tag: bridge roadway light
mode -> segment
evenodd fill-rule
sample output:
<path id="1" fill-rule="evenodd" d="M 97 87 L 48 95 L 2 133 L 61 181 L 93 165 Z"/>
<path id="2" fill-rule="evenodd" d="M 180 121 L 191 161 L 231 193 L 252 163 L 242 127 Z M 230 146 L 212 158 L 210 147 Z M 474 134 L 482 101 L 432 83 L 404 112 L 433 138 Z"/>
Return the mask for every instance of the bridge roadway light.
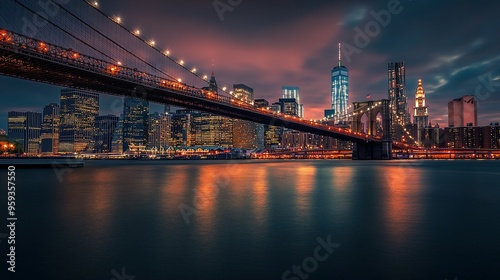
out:
<path id="1" fill-rule="evenodd" d="M 133 32 L 136 36 L 139 36 L 140 35 L 140 31 L 141 30 L 137 29 Z"/>
<path id="2" fill-rule="evenodd" d="M 121 23 L 121 19 L 122 21 L 121 17 L 116 17 L 116 21 L 117 23 Z"/>
<path id="3" fill-rule="evenodd" d="M 95 7 L 99 7 L 97 6 L 99 5 L 97 1 L 95 1 L 94 3 L 93 1 L 93 6 Z"/>

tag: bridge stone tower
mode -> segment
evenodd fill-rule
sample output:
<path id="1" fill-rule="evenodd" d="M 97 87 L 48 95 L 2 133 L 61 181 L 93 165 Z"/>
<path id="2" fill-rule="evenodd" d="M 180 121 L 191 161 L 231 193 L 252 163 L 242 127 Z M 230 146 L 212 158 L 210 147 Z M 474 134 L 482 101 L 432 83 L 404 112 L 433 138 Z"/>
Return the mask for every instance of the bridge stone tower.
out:
<path id="1" fill-rule="evenodd" d="M 382 118 L 382 130 L 383 132 L 381 142 L 367 141 L 359 141 L 354 143 L 353 148 L 353 160 L 360 160 L 383 159 L 392 160 L 391 114 L 390 107 L 391 101 L 387 99 L 382 99 L 384 100 L 360 102 L 353 102 L 354 112 L 352 122 L 352 129 L 356 132 L 362 132 L 362 121 L 363 116 L 367 116 L 366 133 L 370 135 L 377 135 L 377 115 L 380 114 Z"/>

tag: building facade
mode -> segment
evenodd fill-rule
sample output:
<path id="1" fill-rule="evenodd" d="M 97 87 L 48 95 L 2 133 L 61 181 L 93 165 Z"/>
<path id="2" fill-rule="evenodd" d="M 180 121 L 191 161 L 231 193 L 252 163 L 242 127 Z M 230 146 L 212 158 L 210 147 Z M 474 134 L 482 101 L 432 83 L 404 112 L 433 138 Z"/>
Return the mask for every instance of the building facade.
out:
<path id="1" fill-rule="evenodd" d="M 42 114 L 35 112 L 18 112 L 12 111 L 8 113 L 8 135 L 11 141 L 17 142 L 23 149 L 24 153 L 31 154 L 38 154 L 40 151 L 41 127 L 42 127 Z"/>
<path id="2" fill-rule="evenodd" d="M 257 147 L 257 124 L 253 122 L 245 120 L 235 119 L 233 121 L 233 141 L 232 146 L 236 148 L 253 149 Z M 234 84 L 233 87 L 233 97 L 253 105 L 255 104 L 254 99 L 254 92 L 253 88 L 243 84 Z"/>
<path id="3" fill-rule="evenodd" d="M 392 139 L 400 140 L 404 134 L 403 131 L 411 122 L 408 109 L 406 89 L 405 62 L 394 62 L 388 64 L 388 94 L 390 102 L 390 108 L 392 117 L 391 130 Z"/>
<path id="4" fill-rule="evenodd" d="M 233 87 L 233 97 L 246 103 L 254 105 L 254 89 L 244 84 L 234 84 Z"/>
<path id="5" fill-rule="evenodd" d="M 148 101 L 130 98 L 125 98 L 124 102 L 123 121 L 123 152 L 130 150 L 133 146 L 134 150 L 141 149 L 145 149 L 147 145 L 148 138 L 149 122 L 149 103 Z"/>
<path id="6" fill-rule="evenodd" d="M 119 117 L 114 115 L 107 115 L 105 116 L 98 116 L 95 121 L 95 125 L 96 129 L 94 144 L 94 152 L 99 153 L 109 153 L 113 151 L 113 139 L 116 128 L 119 121 Z"/>
<path id="7" fill-rule="evenodd" d="M 148 145 L 150 149 L 160 150 L 168 148 L 170 146 L 171 134 L 171 115 L 167 113 L 161 114 L 157 112 L 150 115 L 149 124 L 149 136 Z"/>
<path id="8" fill-rule="evenodd" d="M 265 146 L 265 135 L 266 127 L 270 126 L 268 125 L 257 123 L 256 126 L 256 136 L 257 148 L 262 150 Z M 269 103 L 267 100 L 263 99 L 257 99 L 254 101 L 254 105 L 258 108 L 263 108 L 269 110 L 270 108 Z"/>
<path id="9" fill-rule="evenodd" d="M 477 126 L 477 103 L 473 95 L 467 95 L 460 98 L 454 99 L 448 103 L 448 126 L 451 127 Z"/>
<path id="10" fill-rule="evenodd" d="M 422 84 L 422 80 L 419 78 L 415 96 L 414 119 L 414 123 L 416 127 L 416 140 L 419 146 L 420 144 L 421 146 L 423 138 L 422 135 L 423 130 L 428 124 L 428 108 L 426 104 L 425 91 Z"/>
<path id="11" fill-rule="evenodd" d="M 210 146 L 229 147 L 233 147 L 233 120 L 230 118 L 203 112 L 197 112 L 192 114 L 191 119 L 191 133 L 194 137 L 194 139 L 189 146 L 193 145 L 200 146 Z"/>
<path id="12" fill-rule="evenodd" d="M 115 130 L 113 134 L 112 141 L 112 147 L 111 152 L 116 153 L 122 154 L 124 152 L 123 149 L 123 115 L 120 115 L 120 116 L 116 125 Z"/>
<path id="13" fill-rule="evenodd" d="M 59 152 L 68 153 L 81 152 L 90 149 L 92 149 L 95 131 L 95 119 L 98 115 L 99 111 L 99 94 L 75 89 L 61 89 L 60 106 L 60 119 L 59 142 Z"/>
<path id="14" fill-rule="evenodd" d="M 292 102 L 292 99 L 295 99 L 296 107 L 296 113 L 293 115 L 300 117 L 300 118 L 304 118 L 304 106 L 305 105 L 301 104 L 300 97 L 300 91 L 299 87 L 293 86 L 283 86 L 282 89 L 282 95 L 281 99 L 286 100 Z M 284 113 L 283 109 L 281 113 Z"/>
<path id="15" fill-rule="evenodd" d="M 57 154 L 59 150 L 59 139 L 60 117 L 60 108 L 59 104 L 52 103 L 44 107 L 43 111 L 43 115 L 41 135 L 41 153 Z"/>
<path id="16" fill-rule="evenodd" d="M 334 67 L 331 71 L 331 110 L 325 110 L 325 116 L 327 115 L 332 116 L 338 120 L 342 120 L 346 118 L 347 113 L 349 94 L 349 84 L 348 79 L 349 75 L 349 71 L 347 67 L 342 65 L 341 60 L 341 46 L 339 42 L 338 65 Z"/>
<path id="17" fill-rule="evenodd" d="M 171 120 L 171 146 L 180 147 L 187 147 L 193 145 L 194 141 L 191 136 L 192 135 L 191 130 L 192 116 L 192 112 L 188 110 L 177 110 L 175 114 L 172 115 Z"/>

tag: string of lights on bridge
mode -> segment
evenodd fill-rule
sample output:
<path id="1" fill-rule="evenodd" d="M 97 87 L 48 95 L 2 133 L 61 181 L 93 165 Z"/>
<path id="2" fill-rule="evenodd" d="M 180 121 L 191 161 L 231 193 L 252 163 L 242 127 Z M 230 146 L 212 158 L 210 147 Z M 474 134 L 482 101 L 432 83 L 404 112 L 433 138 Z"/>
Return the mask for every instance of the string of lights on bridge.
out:
<path id="1" fill-rule="evenodd" d="M 168 49 L 163 51 L 157 47 L 157 42 L 153 39 L 147 40 L 141 37 L 141 29 L 131 29 L 125 26 L 123 22 L 123 18 L 120 16 L 111 16 L 99 8 L 99 2 L 95 1 L 88 1 L 84 0 L 87 4 L 94 8 L 104 15 L 109 19 L 136 37 L 141 41 L 165 57 L 191 73 L 206 82 L 209 82 L 209 78 L 207 74 L 202 76 L 198 74 L 198 69 L 195 67 L 190 68 L 186 66 L 186 63 L 184 59 L 176 59 L 172 56 L 172 52 Z M 231 96 L 233 95 L 233 91 L 227 91 L 227 86 L 218 87 L 218 89 L 227 94 Z M 182 82 L 182 78 L 178 78 L 177 81 Z M 118 61 L 117 64 L 121 66 L 122 63 Z"/>
<path id="2" fill-rule="evenodd" d="M 172 53 L 169 49 L 162 51 L 157 47 L 157 42 L 153 39 L 147 40 L 141 37 L 141 29 L 136 29 L 132 30 L 124 25 L 122 16 L 111 16 L 99 8 L 99 2 L 95 1 L 88 1 L 84 0 L 87 4 L 99 11 L 109 19 L 136 37 L 141 41 L 165 57 L 204 81 L 209 83 L 209 79 L 208 75 L 199 76 L 197 67 L 191 68 L 187 67 L 184 59 L 174 59 Z M 351 112 L 345 114 L 341 116 L 334 116 L 333 119 L 345 119 L 356 116 L 365 112 L 372 110 L 381 105 L 381 102 L 376 102 L 371 106 L 367 109 L 363 107 L 362 108 L 358 108 Z M 222 88 L 218 87 L 218 89 L 227 94 L 233 97 L 233 91 L 227 91 L 227 87 L 223 86 Z M 410 139 L 414 140 L 408 131 L 404 127 L 404 130 L 407 134 Z M 322 120 L 310 119 L 310 122 L 318 123 Z M 322 119 L 323 121 L 332 119 L 331 117 L 329 118 L 326 117 Z M 121 66 L 123 64 L 119 61 L 116 63 Z M 182 82 L 182 78 L 178 78 L 177 81 Z M 398 122 L 400 121 L 399 116 L 397 116 Z M 352 107 L 352 105 L 349 105 L 348 109 Z"/>

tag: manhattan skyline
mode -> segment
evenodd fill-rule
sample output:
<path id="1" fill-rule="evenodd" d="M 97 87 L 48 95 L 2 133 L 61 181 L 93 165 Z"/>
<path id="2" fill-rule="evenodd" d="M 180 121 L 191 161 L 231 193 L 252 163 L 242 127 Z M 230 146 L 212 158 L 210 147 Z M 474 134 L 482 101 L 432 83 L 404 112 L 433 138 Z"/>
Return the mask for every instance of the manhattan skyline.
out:
<path id="1" fill-rule="evenodd" d="M 173 57 L 185 60 L 187 65 L 196 67 L 209 75 L 213 59 L 219 86 L 231 88 L 233 84 L 244 83 L 255 89 L 255 98 L 264 98 L 272 102 L 277 101 L 283 85 L 300 86 L 302 103 L 305 107 L 305 118 L 321 118 L 330 101 L 330 70 L 337 64 L 338 42 L 358 48 L 359 53 L 343 53 L 342 62 L 350 69 L 349 102 L 366 100 L 367 93 L 374 99 L 387 98 L 387 62 L 404 60 L 407 66 L 406 85 L 409 104 L 413 101 L 418 79 L 423 79 L 429 110 L 429 120 L 442 126 L 447 124 L 447 103 L 454 98 L 475 93 L 479 88 L 479 126 L 500 120 L 500 97 L 496 94 L 500 89 L 500 74 L 496 68 L 500 59 L 497 50 L 499 39 L 495 35 L 499 22 L 494 16 L 494 6 L 483 1 L 476 2 L 474 6 L 448 1 L 436 4 L 429 1 L 400 1 L 396 12 L 380 29 L 363 47 L 356 43 L 355 36 L 373 22 L 377 22 L 374 15 L 386 10 L 392 1 L 333 3 L 326 1 L 275 1 L 272 5 L 245 1 L 222 13 L 214 8 L 214 2 L 189 1 L 170 4 L 144 1 L 139 12 L 134 1 L 99 1 L 99 8 L 110 15 L 121 16 L 124 26 L 140 29 L 145 39 L 153 38 L 159 47 L 171 50 Z M 44 106 L 59 99 L 60 88 L 0 76 L 0 90 L 5 96 L 0 106 L 0 128 L 7 130 L 7 111 L 41 111 Z M 113 110 L 117 97 L 102 95 L 101 114 L 118 113 Z M 161 111 L 160 107 L 152 106 L 152 112 Z"/>

